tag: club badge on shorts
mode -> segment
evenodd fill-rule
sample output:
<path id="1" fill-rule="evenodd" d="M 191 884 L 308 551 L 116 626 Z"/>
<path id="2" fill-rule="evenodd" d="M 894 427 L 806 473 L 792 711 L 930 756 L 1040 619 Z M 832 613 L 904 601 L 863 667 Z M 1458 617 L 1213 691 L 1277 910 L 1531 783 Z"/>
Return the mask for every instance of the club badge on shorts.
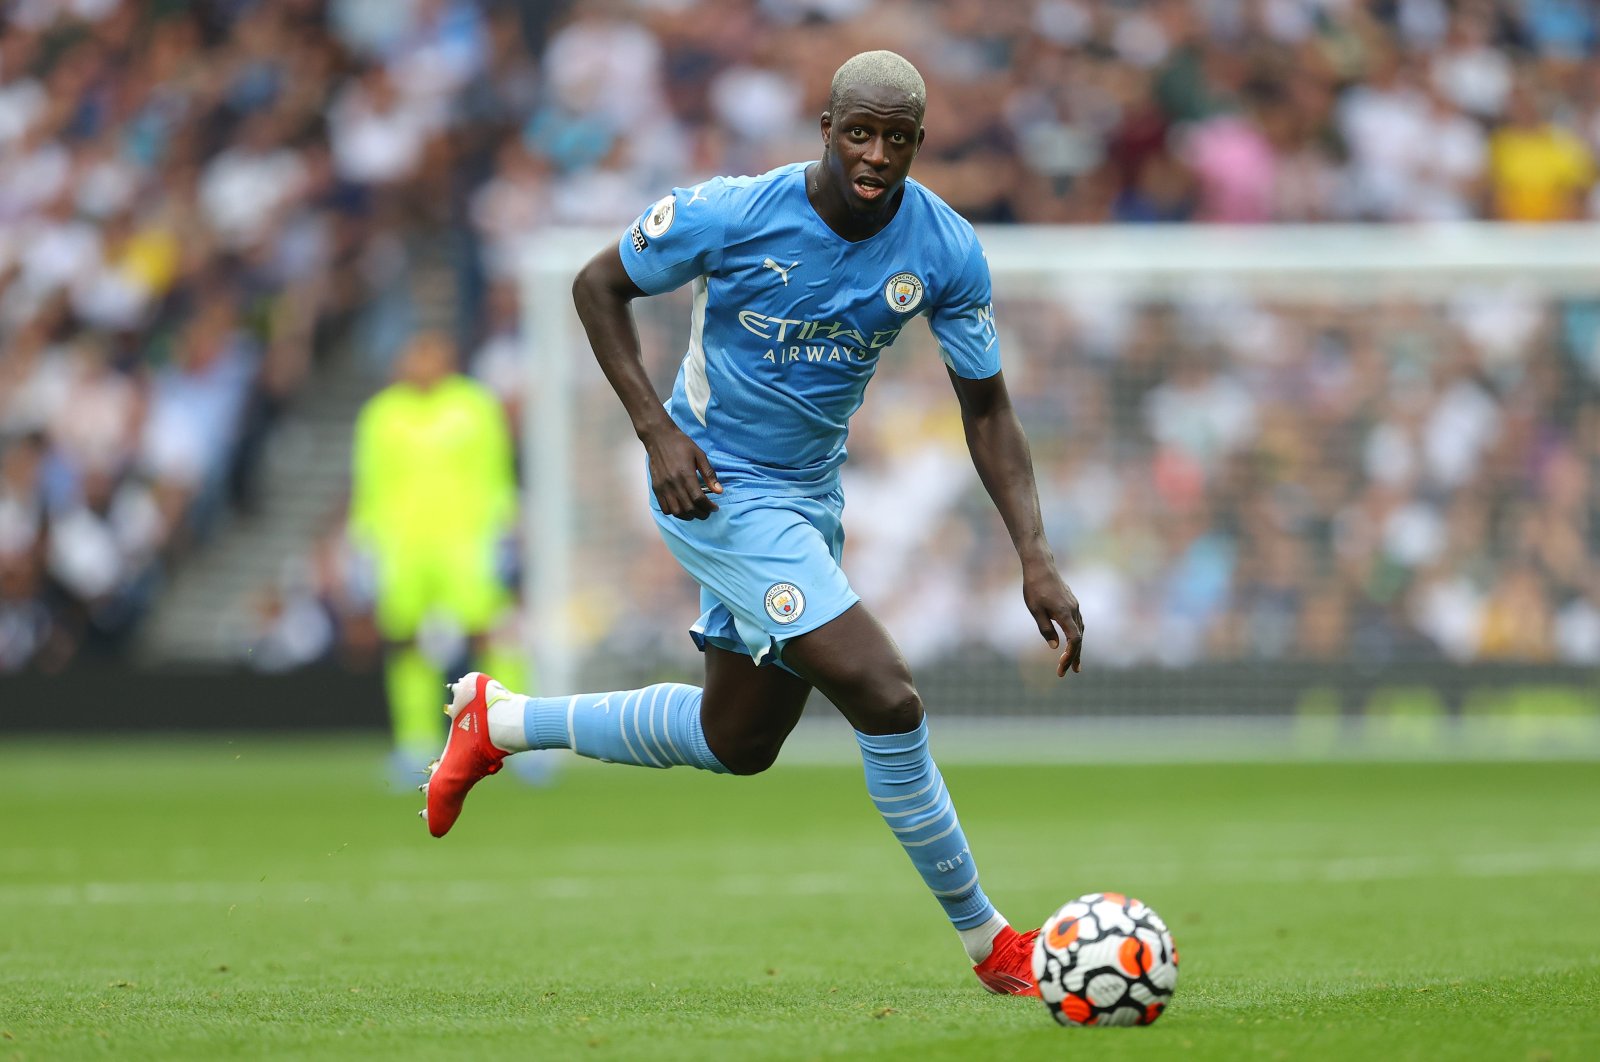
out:
<path id="1" fill-rule="evenodd" d="M 898 313 L 904 314 L 913 312 L 921 303 L 924 293 L 923 282 L 912 272 L 900 272 L 891 277 L 885 286 L 884 295 L 891 309 Z"/>
<path id="2" fill-rule="evenodd" d="M 769 616 L 776 622 L 782 624 L 792 623 L 800 617 L 805 607 L 805 599 L 800 589 L 791 583 L 781 582 L 770 587 L 765 596 L 765 608 Z"/>

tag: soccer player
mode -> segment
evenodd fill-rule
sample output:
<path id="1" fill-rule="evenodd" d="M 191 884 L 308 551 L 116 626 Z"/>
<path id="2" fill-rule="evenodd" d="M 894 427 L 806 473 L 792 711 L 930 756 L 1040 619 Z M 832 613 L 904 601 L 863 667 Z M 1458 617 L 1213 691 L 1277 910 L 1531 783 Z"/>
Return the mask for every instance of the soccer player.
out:
<path id="1" fill-rule="evenodd" d="M 1024 604 L 1058 657 L 1057 676 L 1079 669 L 1084 622 L 1045 540 L 1029 452 L 1002 378 L 986 262 L 971 226 L 907 174 L 924 138 L 925 82 L 908 60 L 876 50 L 849 58 L 833 77 L 820 162 L 789 164 L 757 177 L 719 178 L 665 196 L 580 271 L 573 294 L 591 345 L 648 455 L 651 509 L 668 548 L 700 585 L 703 613 L 690 632 L 705 656 L 705 687 L 666 683 L 638 690 L 548 698 L 518 697 L 484 674 L 469 674 L 453 686 L 450 739 L 429 784 L 423 816 L 435 837 L 452 828 L 469 788 L 517 750 L 562 747 L 592 758 L 648 766 L 688 765 L 719 773 L 756 774 L 771 766 L 814 687 L 855 727 L 870 796 L 955 927 L 983 985 L 995 993 L 1037 994 L 1030 963 L 1035 931 L 1018 934 L 983 894 L 973 857 L 929 748 L 923 706 L 906 663 L 885 629 L 859 601 L 840 566 L 843 538 L 839 481 L 847 427 L 882 352 L 913 317 L 927 313 L 955 390 L 972 459 L 1013 540 L 1022 565 Z M 688 350 L 665 408 L 653 392 L 643 366 L 629 302 L 691 283 L 693 306 Z"/>
<path id="2" fill-rule="evenodd" d="M 511 598 L 496 568 L 496 549 L 516 519 L 516 486 L 509 424 L 495 395 L 457 370 L 454 344 L 441 333 L 423 332 L 412 339 L 397 363 L 394 381 L 367 401 L 357 418 L 352 449 L 352 487 L 348 526 L 352 541 L 371 558 L 375 569 L 375 620 L 385 646 L 385 683 L 394 743 L 393 772 L 398 779 L 416 773 L 434 756 L 440 737 L 437 692 L 445 672 L 418 644 L 419 633 L 429 618 L 444 618 L 465 635 L 476 660 L 508 676 L 520 673 L 520 657 L 496 647 L 489 633 Z M 470 512 L 456 514 L 451 500 L 466 495 L 476 499 Z"/>

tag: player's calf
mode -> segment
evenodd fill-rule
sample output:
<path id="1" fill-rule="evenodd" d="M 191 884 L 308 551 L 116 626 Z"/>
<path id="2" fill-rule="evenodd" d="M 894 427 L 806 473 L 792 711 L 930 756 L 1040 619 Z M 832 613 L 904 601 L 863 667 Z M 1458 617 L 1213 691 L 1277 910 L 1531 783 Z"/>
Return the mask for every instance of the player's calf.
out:
<path id="1" fill-rule="evenodd" d="M 708 747 L 701 722 L 702 689 L 682 684 L 663 683 L 636 690 L 554 697 L 531 697 L 509 692 L 492 680 L 487 680 L 490 693 L 459 710 L 476 723 L 456 722 L 452 734 L 476 726 L 486 747 L 499 757 L 532 749 L 570 749 L 580 755 L 604 761 L 659 768 L 685 764 L 717 773 L 730 773 Z M 453 763 L 448 746 L 436 779 Z M 455 685 L 458 700 L 467 696 L 463 685 L 472 675 Z"/>

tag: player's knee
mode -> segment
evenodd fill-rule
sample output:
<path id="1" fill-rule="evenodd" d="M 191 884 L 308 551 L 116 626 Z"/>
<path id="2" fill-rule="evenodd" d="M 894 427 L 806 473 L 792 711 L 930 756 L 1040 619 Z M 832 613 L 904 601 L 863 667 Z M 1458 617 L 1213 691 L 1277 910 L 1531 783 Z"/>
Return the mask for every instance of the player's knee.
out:
<path id="1" fill-rule="evenodd" d="M 923 719 L 923 707 L 920 697 L 915 688 L 908 685 L 899 695 L 887 701 L 877 713 L 874 719 L 876 733 L 885 734 L 907 733 L 916 729 Z"/>
<path id="2" fill-rule="evenodd" d="M 881 678 L 864 686 L 852 705 L 848 716 L 854 728 L 863 733 L 876 735 L 906 733 L 916 729 L 923 717 L 923 705 L 918 692 L 908 675 Z"/>
<path id="3" fill-rule="evenodd" d="M 712 752 L 730 773 L 739 776 L 749 776 L 762 773 L 775 764 L 782 742 L 763 739 L 754 739 L 732 743 L 723 743 L 724 747 L 712 746 Z"/>

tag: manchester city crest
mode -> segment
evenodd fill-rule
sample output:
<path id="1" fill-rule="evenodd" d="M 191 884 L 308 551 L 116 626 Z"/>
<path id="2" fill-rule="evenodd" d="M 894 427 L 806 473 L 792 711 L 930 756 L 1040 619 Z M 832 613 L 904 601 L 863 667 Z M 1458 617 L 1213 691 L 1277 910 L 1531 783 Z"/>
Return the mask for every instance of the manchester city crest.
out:
<path id="1" fill-rule="evenodd" d="M 900 272 L 891 277 L 885 286 L 884 295 L 891 309 L 898 313 L 910 313 L 916 310 L 923 298 L 924 288 L 922 281 L 912 272 Z"/>
<path id="2" fill-rule="evenodd" d="M 800 589 L 791 583 L 781 582 L 770 587 L 765 596 L 765 609 L 773 620 L 781 624 L 789 624 L 798 619 L 803 612 L 805 605 L 804 597 Z"/>

